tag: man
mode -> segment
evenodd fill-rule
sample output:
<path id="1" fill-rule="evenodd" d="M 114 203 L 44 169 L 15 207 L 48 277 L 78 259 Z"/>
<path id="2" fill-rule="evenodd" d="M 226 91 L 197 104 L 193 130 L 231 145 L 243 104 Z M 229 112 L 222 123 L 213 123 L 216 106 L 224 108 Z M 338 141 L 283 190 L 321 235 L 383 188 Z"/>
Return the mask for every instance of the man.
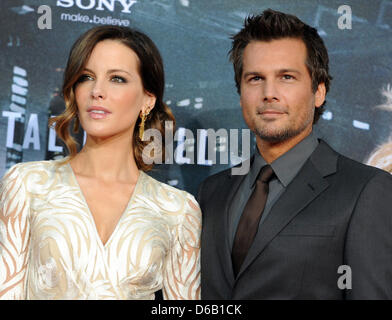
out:
<path id="1" fill-rule="evenodd" d="M 392 177 L 387 172 L 355 162 L 337 153 L 325 142 L 316 138 L 312 130 L 322 111 L 331 78 L 328 72 L 328 53 L 316 30 L 294 16 L 266 9 L 261 15 L 247 18 L 243 29 L 233 37 L 233 45 L 230 58 L 234 65 L 235 79 L 245 122 L 256 135 L 257 152 L 251 159 L 249 172 L 245 175 L 233 175 L 230 169 L 207 178 L 200 187 L 198 198 L 203 214 L 201 270 L 202 281 L 201 290 L 202 299 L 392 299 Z"/>

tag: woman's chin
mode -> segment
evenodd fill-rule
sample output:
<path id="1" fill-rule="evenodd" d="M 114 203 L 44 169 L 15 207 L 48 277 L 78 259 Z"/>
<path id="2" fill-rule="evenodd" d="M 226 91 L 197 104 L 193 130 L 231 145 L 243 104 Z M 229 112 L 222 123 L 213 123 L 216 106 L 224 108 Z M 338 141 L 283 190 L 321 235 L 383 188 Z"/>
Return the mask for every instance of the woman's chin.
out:
<path id="1" fill-rule="evenodd" d="M 95 142 L 96 143 L 102 142 L 111 141 L 115 139 L 119 139 L 123 137 L 127 138 L 132 137 L 132 131 L 131 133 L 129 129 L 124 131 L 103 131 L 105 132 L 100 131 L 96 132 L 97 131 L 86 131 L 86 142 L 90 140 Z"/>

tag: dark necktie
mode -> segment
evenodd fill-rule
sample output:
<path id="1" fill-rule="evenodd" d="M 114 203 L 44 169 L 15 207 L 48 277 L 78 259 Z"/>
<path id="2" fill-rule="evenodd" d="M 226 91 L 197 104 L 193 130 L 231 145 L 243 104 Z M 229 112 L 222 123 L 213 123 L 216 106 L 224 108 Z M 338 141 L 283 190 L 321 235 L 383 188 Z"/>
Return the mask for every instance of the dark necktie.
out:
<path id="1" fill-rule="evenodd" d="M 255 187 L 245 207 L 240 219 L 234 241 L 232 252 L 233 269 L 236 276 L 237 275 L 250 247 L 253 242 L 258 229 L 261 216 L 265 206 L 269 190 L 269 182 L 274 175 L 273 169 L 270 165 L 266 165 L 261 170 L 257 178 Z"/>

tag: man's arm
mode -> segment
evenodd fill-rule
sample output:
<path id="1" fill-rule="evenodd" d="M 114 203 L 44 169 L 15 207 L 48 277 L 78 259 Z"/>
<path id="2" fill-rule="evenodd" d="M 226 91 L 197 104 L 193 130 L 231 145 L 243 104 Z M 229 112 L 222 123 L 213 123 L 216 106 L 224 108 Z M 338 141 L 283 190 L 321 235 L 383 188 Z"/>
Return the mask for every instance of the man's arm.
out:
<path id="1" fill-rule="evenodd" d="M 348 229 L 345 250 L 345 258 L 346 264 L 350 266 L 352 273 L 352 289 L 348 289 L 346 295 L 346 299 L 392 299 L 392 176 L 385 172 L 378 171 L 368 182 L 363 189 L 355 207 Z"/>

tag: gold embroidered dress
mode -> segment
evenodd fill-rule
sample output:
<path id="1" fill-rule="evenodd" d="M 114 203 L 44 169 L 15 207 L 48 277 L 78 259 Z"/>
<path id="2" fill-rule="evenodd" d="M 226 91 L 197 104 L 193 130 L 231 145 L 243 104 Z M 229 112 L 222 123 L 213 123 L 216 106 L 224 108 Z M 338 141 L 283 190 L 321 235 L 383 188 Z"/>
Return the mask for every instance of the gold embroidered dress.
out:
<path id="1" fill-rule="evenodd" d="M 68 163 L 63 165 L 58 160 L 20 163 L 12 167 L 1 180 L 0 191 L 0 299 L 154 299 L 154 292 L 162 288 L 164 299 L 200 299 L 200 245 L 201 215 L 199 207 L 193 196 L 186 192 L 157 181 L 141 171 L 131 198 L 116 227 L 105 245 L 101 241 L 92 216 L 71 167 Z"/>

